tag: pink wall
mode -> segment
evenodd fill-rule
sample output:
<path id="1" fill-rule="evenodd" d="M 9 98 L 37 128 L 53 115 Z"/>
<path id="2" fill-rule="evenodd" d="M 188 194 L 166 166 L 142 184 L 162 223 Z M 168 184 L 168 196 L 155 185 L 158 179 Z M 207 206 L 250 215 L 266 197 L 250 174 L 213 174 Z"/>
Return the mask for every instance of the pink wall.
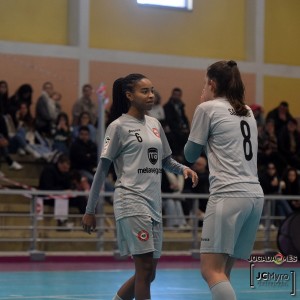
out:
<path id="1" fill-rule="evenodd" d="M 34 105 L 41 91 L 42 84 L 46 81 L 50 81 L 54 84 L 54 88 L 63 95 L 62 102 L 62 109 L 70 115 L 73 103 L 78 97 L 78 74 L 79 70 L 78 65 L 78 61 L 74 59 L 66 59 L 46 57 L 23 56 L 7 55 L 0 55 L 0 80 L 7 80 L 11 96 L 21 84 L 27 83 L 31 84 L 34 90 L 32 111 L 34 114 Z M 173 87 L 180 87 L 183 91 L 183 99 L 186 104 L 186 113 L 191 121 L 194 110 L 198 103 L 202 89 L 205 70 L 180 69 L 176 68 L 156 67 L 141 65 L 125 64 L 90 61 L 90 82 L 96 89 L 102 81 L 107 85 L 107 94 L 111 99 L 111 93 L 113 81 L 119 77 L 125 76 L 130 73 L 142 73 L 150 79 L 155 87 L 161 94 L 163 104 L 167 101 Z M 251 104 L 255 98 L 255 74 L 243 74 L 243 78 L 246 88 L 246 103 Z"/>

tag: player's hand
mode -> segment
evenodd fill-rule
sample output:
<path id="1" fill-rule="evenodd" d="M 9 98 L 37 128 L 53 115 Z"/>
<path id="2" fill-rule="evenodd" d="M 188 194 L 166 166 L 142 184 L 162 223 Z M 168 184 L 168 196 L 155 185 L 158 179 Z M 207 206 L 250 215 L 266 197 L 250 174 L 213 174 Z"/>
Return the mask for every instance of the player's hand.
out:
<path id="1" fill-rule="evenodd" d="M 83 230 L 89 234 L 91 234 L 91 230 L 92 231 L 96 229 L 96 219 L 94 214 L 89 214 L 85 213 L 83 217 L 81 222 L 82 224 Z"/>
<path id="2" fill-rule="evenodd" d="M 190 178 L 191 178 L 193 184 L 192 186 L 193 188 L 197 186 L 198 182 L 198 176 L 196 172 L 187 167 L 187 168 L 184 169 L 183 174 L 183 175 L 185 179 Z"/>

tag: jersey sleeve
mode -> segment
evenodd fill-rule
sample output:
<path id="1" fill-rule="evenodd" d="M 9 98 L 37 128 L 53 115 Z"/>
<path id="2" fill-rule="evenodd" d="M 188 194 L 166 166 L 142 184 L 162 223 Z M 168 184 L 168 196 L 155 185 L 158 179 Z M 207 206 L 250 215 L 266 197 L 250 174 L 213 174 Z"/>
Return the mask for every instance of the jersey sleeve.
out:
<path id="1" fill-rule="evenodd" d="M 172 154 L 171 147 L 170 149 L 169 143 L 166 136 L 164 131 L 162 127 L 160 122 L 158 122 L 159 124 L 160 131 L 160 135 L 161 139 L 163 152 L 162 159 L 164 159 Z"/>
<path id="2" fill-rule="evenodd" d="M 117 123 L 113 123 L 108 126 L 108 127 L 106 131 L 101 154 L 100 158 L 106 158 L 112 161 L 116 158 L 121 150 L 121 148 L 120 127 Z"/>
<path id="3" fill-rule="evenodd" d="M 188 140 L 201 145 L 206 145 L 208 138 L 209 134 L 210 122 L 210 118 L 206 110 L 205 109 L 205 105 L 198 105 L 195 112 L 193 117 L 192 122 L 191 128 Z"/>

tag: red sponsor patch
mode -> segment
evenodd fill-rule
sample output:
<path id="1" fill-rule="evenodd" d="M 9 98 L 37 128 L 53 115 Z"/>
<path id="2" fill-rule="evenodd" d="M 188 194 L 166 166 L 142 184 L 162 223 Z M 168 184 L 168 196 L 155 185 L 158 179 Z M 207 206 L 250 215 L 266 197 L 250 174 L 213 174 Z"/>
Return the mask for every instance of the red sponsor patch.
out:
<path id="1" fill-rule="evenodd" d="M 160 136 L 159 132 L 157 128 L 152 128 L 153 133 L 159 138 L 160 138 Z"/>
<path id="2" fill-rule="evenodd" d="M 145 230 L 141 230 L 137 235 L 138 239 L 141 241 L 147 241 L 149 238 L 149 233 Z"/>

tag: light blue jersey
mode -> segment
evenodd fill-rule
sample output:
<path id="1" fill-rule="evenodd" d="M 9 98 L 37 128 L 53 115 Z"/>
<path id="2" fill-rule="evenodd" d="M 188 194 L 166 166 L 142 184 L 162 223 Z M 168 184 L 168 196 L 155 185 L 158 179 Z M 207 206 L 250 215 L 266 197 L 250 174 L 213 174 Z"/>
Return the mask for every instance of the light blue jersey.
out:
<path id="1" fill-rule="evenodd" d="M 114 211 L 116 220 L 130 216 L 147 215 L 158 222 L 162 221 L 161 186 L 162 160 L 171 155 L 171 150 L 163 130 L 158 120 L 146 115 L 144 120 L 139 120 L 124 113 L 122 116 L 110 124 L 106 131 L 105 141 L 100 158 L 106 158 L 113 161 L 117 179 L 115 186 L 114 201 Z"/>
<path id="2" fill-rule="evenodd" d="M 248 106 L 249 114 L 244 117 L 237 116 L 229 102 L 223 98 L 219 98 L 202 103 L 196 108 L 191 127 L 191 131 L 188 140 L 204 146 L 208 161 L 210 176 L 210 193 L 211 197 L 225 193 L 229 196 L 234 197 L 252 196 L 255 197 L 263 197 L 263 193 L 258 180 L 257 171 L 257 149 L 258 145 L 257 136 L 257 126 L 252 111 Z"/>

